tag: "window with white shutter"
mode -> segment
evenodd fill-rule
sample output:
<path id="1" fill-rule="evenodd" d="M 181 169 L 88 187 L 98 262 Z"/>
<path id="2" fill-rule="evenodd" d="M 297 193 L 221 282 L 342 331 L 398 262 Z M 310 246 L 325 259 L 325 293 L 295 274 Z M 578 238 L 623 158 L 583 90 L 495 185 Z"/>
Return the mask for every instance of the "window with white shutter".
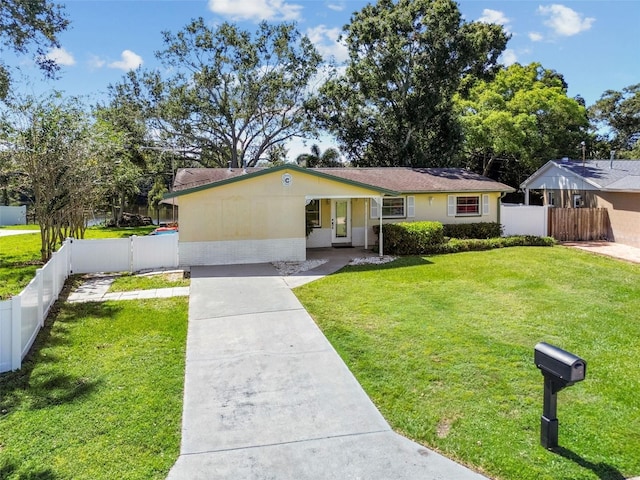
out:
<path id="1" fill-rule="evenodd" d="M 407 212 L 407 218 L 411 218 L 415 217 L 415 197 L 413 196 L 407 196 L 406 200 Z"/>
<path id="2" fill-rule="evenodd" d="M 490 209 L 489 196 L 488 194 L 483 194 L 482 197 L 482 213 L 483 215 L 487 215 L 490 213 Z"/>
<path id="3" fill-rule="evenodd" d="M 455 196 L 449 194 L 448 199 L 448 208 L 447 215 L 450 216 L 455 216 L 456 214 L 456 200 Z"/>
<path id="4" fill-rule="evenodd" d="M 379 218 L 379 212 L 378 207 L 379 209 L 378 203 L 375 198 L 374 200 L 372 197 L 371 201 L 370 212 L 370 218 L 375 218 L 375 219 Z"/>

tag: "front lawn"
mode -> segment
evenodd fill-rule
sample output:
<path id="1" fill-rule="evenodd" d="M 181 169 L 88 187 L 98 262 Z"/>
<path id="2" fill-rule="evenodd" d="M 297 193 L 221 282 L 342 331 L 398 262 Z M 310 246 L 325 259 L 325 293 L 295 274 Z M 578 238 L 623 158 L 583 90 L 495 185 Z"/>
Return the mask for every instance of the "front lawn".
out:
<path id="1" fill-rule="evenodd" d="M 51 315 L 19 371 L 0 375 L 0 479 L 164 479 L 179 455 L 188 300 L 181 298 L 61 305 L 59 312 Z"/>
<path id="2" fill-rule="evenodd" d="M 640 266 L 564 248 L 517 247 L 506 249 L 426 257 L 405 257 L 384 266 L 347 267 L 338 273 L 296 289 L 298 296 L 394 429 L 493 478 L 526 480 L 583 479 L 619 480 L 640 475 L 640 317 Z M 587 380 L 558 393 L 559 438 L 561 447 L 555 454 L 539 446 L 540 416 L 542 412 L 543 377 L 533 363 L 533 347 L 542 340 L 575 353 L 587 361 Z"/>

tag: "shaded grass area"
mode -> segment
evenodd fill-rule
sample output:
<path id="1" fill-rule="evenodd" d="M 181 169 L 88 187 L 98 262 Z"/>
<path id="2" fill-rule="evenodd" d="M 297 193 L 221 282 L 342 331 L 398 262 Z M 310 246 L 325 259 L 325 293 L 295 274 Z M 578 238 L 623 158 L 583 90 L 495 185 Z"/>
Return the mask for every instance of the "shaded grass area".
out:
<path id="1" fill-rule="evenodd" d="M 20 371 L 0 375 L 0 479 L 164 479 L 179 453 L 187 316 L 188 303 L 184 297 L 149 301 L 64 304 L 50 318 Z"/>
<path id="2" fill-rule="evenodd" d="M 296 293 L 394 429 L 496 479 L 595 479 L 620 480 L 640 474 L 640 371 L 637 364 L 640 357 L 640 266 L 564 248 L 515 248 L 427 257 L 405 257 L 383 266 L 346 267 L 339 273 L 296 289 Z M 557 394 L 561 449 L 554 453 L 538 445 L 543 386 L 542 375 L 533 363 L 533 346 L 540 341 L 550 342 L 587 359 L 587 380 Z"/>
<path id="3" fill-rule="evenodd" d="M 167 272 L 163 273 L 138 275 L 123 275 L 116 278 L 109 288 L 109 292 L 119 292 L 143 290 L 178 287 L 188 287 L 190 284 L 190 279 L 184 277 L 182 272 Z"/>
<path id="4" fill-rule="evenodd" d="M 8 298 L 21 292 L 28 284 L 35 275 L 36 269 L 42 267 L 40 252 L 41 244 L 39 229 L 32 234 L 24 234 L 12 236 L 0 237 L 0 300 Z M 93 227 L 86 230 L 85 239 L 109 238 L 126 238 L 133 235 L 145 235 L 153 231 L 154 227 L 110 228 Z M 33 229 L 34 225 L 26 225 L 24 229 Z"/>

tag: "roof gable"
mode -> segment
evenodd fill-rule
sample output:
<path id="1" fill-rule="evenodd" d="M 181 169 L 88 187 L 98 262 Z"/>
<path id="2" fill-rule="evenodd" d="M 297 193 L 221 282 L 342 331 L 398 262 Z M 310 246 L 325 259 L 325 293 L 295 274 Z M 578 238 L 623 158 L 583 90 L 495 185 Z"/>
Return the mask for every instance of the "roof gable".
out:
<path id="1" fill-rule="evenodd" d="M 640 160 L 588 160 L 584 161 L 563 159 L 549 161 L 520 185 L 524 188 L 536 189 L 541 188 L 553 188 L 545 183 L 545 178 L 549 179 L 553 175 L 565 178 L 565 182 L 555 181 L 555 189 L 592 189 L 608 191 L 640 191 Z M 572 183 L 579 186 L 572 187 Z M 554 185 L 553 181 L 549 184 Z"/>

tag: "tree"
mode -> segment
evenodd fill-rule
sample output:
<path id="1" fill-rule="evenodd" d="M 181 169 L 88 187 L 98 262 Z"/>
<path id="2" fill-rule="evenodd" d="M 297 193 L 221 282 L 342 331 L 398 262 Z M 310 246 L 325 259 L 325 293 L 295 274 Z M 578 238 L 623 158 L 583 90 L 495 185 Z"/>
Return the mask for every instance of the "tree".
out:
<path id="1" fill-rule="evenodd" d="M 167 68 L 177 72 L 173 77 L 164 80 L 159 72 L 148 72 L 142 77 L 150 95 L 147 102 L 157 130 L 167 141 L 189 147 L 202 158 L 203 163 L 220 166 L 253 166 L 276 146 L 294 137 L 312 134 L 315 130 L 304 105 L 310 94 L 309 84 L 316 73 L 322 59 L 308 38 L 299 34 L 292 24 L 260 24 L 254 36 L 226 22 L 213 31 L 200 19 L 195 20 L 178 34 L 164 33 L 165 50 L 158 53 L 158 57 Z"/>
<path id="2" fill-rule="evenodd" d="M 554 71 L 545 69 L 538 62 L 525 66 L 515 64 L 498 72 L 494 80 L 477 82 L 464 96 L 459 95 L 455 98 L 464 133 L 463 156 L 466 166 L 479 173 L 513 185 L 517 185 L 549 160 L 575 155 L 579 144 L 587 138 L 588 122 L 584 106 L 577 100 L 567 96 L 567 86 L 561 75 Z"/>
<path id="3" fill-rule="evenodd" d="M 476 23 L 463 23 L 456 3 L 451 0 L 380 0 L 374 5 L 369 4 L 351 18 L 351 23 L 344 28 L 350 57 L 345 74 L 325 83 L 315 105 L 321 124 L 336 136 L 343 150 L 354 164 L 388 166 L 449 166 L 460 141 L 460 129 L 453 111 L 452 98 L 462 85 L 468 85 L 470 78 L 488 78 L 495 72 L 498 57 L 505 47 L 508 39 L 501 26 Z"/>
<path id="4" fill-rule="evenodd" d="M 29 181 L 27 194 L 32 197 L 36 218 L 40 226 L 42 260 L 47 261 L 57 245 L 70 235 L 82 239 L 86 225 L 84 213 L 97 203 L 100 181 L 95 177 L 99 165 L 95 149 L 95 134 L 84 108 L 77 99 L 64 99 L 57 93 L 43 99 L 29 97 L 17 103 L 12 102 L 10 115 L 13 121 L 11 127 L 5 131 L 6 140 L 17 166 Z"/>
<path id="5" fill-rule="evenodd" d="M 308 168 L 323 167 L 340 167 L 344 166 L 340 160 L 340 153 L 334 148 L 329 148 L 321 153 L 320 148 L 314 144 L 311 148 L 311 153 L 304 153 L 299 155 L 296 159 L 297 164 Z"/>
<path id="6" fill-rule="evenodd" d="M 626 87 L 620 91 L 607 90 L 595 104 L 589 108 L 589 116 L 597 130 L 608 130 L 603 140 L 608 141 L 610 149 L 616 149 L 624 156 L 626 152 L 637 156 L 638 152 L 631 153 L 631 151 L 640 149 L 637 143 L 640 136 L 640 83 Z"/>
<path id="7" fill-rule="evenodd" d="M 96 129 L 100 130 L 102 138 L 108 139 L 108 148 L 103 149 L 103 155 L 101 167 L 103 182 L 105 189 L 104 196 L 108 201 L 115 225 L 120 226 L 128 199 L 140 192 L 140 188 L 145 179 L 144 174 L 150 165 L 158 168 L 159 172 L 153 171 L 150 175 L 162 178 L 169 169 L 164 165 L 157 165 L 158 159 L 163 160 L 164 156 L 148 148 L 150 143 L 144 106 L 139 99 L 140 86 L 133 72 L 129 72 L 122 83 L 109 86 L 109 104 L 99 104 L 93 109 L 96 120 Z"/>
<path id="8" fill-rule="evenodd" d="M 66 29 L 69 23 L 63 13 L 63 7 L 45 0 L 2 0 L 0 4 L 0 53 L 8 49 L 18 54 L 25 55 L 35 46 L 34 59 L 42 71 L 49 77 L 53 77 L 59 68 L 54 61 L 45 56 L 45 49 L 59 47 L 57 34 Z M 11 76 L 9 67 L 0 60 L 0 99 L 6 98 L 10 88 Z"/>

